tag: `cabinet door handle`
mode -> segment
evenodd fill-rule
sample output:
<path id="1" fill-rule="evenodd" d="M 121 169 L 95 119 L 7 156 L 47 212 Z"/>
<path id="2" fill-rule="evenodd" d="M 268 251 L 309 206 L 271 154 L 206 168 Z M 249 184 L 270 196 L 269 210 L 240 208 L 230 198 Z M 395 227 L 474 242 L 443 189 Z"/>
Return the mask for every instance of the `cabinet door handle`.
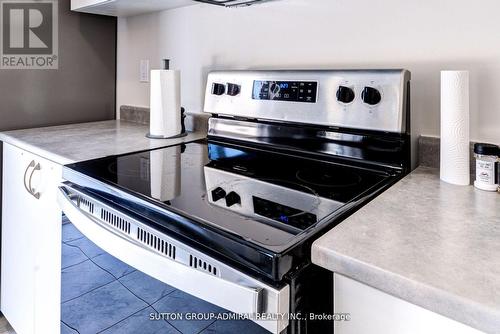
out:
<path id="1" fill-rule="evenodd" d="M 40 192 L 35 192 L 35 190 L 32 186 L 32 178 L 36 170 L 41 170 L 41 166 L 40 163 L 37 163 L 34 167 L 30 175 L 28 184 L 29 186 L 30 191 L 29 191 L 31 195 L 35 197 L 37 199 L 39 199 L 41 195 Z M 34 161 L 33 162 L 34 164 Z"/>
<path id="2" fill-rule="evenodd" d="M 25 188 L 28 193 L 32 194 L 30 187 L 28 187 L 26 177 L 27 179 L 27 175 L 30 168 L 35 167 L 35 162 L 33 159 L 28 166 L 27 165 L 26 169 L 24 173 L 23 182 Z"/>

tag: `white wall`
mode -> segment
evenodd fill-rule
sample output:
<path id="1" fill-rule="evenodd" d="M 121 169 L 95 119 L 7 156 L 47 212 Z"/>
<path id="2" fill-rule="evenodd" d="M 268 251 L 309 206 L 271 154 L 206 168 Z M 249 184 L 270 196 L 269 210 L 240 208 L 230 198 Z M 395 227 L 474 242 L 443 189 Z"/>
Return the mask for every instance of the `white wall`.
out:
<path id="1" fill-rule="evenodd" d="M 204 80 L 208 71 L 216 69 L 306 68 L 408 68 L 412 73 L 412 111 L 416 116 L 423 135 L 439 135 L 439 71 L 443 69 L 467 69 L 471 71 L 471 139 L 500 143 L 500 18 L 500 0 L 422 0 L 418 1 L 384 0 L 281 0 L 247 8 L 227 9 L 206 5 L 199 5 L 118 20 L 118 70 L 117 107 L 124 104 L 148 106 L 149 85 L 139 83 L 139 59 L 150 59 L 154 68 L 160 67 L 160 58 L 172 58 L 172 67 L 182 70 L 182 103 L 190 111 L 202 111 Z"/>

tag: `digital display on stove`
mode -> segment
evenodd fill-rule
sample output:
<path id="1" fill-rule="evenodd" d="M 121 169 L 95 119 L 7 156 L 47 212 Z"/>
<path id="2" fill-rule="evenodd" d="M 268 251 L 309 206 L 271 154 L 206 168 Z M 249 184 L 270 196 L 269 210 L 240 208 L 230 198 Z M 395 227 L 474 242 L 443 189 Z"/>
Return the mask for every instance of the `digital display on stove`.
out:
<path id="1" fill-rule="evenodd" d="M 287 206 L 254 196 L 253 197 L 254 212 L 257 214 L 276 221 L 299 229 L 303 231 L 317 222 L 317 216 L 311 213 L 306 212 Z"/>
<path id="2" fill-rule="evenodd" d="M 256 100 L 266 100 L 285 101 L 296 102 L 315 103 L 317 100 L 318 83 L 310 81 L 254 81 L 253 92 L 252 98 Z"/>

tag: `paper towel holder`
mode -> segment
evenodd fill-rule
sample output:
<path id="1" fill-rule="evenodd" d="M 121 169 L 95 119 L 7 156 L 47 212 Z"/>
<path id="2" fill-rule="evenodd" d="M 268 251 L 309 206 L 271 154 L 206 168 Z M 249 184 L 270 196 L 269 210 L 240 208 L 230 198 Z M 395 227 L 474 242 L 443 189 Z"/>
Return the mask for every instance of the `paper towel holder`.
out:
<path id="1" fill-rule="evenodd" d="M 162 60 L 163 62 L 163 69 L 165 70 L 169 70 L 170 68 L 170 59 L 164 59 Z"/>
<path id="2" fill-rule="evenodd" d="M 146 136 L 147 138 L 154 139 L 165 139 L 182 137 L 186 135 L 185 126 L 185 109 L 180 106 L 180 101 L 169 103 L 168 107 L 164 105 L 163 97 L 158 98 L 155 94 L 155 103 L 153 106 L 153 92 L 151 92 L 151 96 L 150 124 L 150 132 Z M 169 116 L 172 117 L 171 121 L 176 123 L 173 129 L 166 128 L 165 122 L 168 121 L 166 114 L 158 120 L 156 116 L 153 120 L 153 112 L 164 114 L 166 108 L 168 109 L 173 113 Z M 162 70 L 155 71 L 151 71 L 151 81 L 153 84 L 153 72 L 159 75 L 163 73 L 174 73 L 179 71 L 170 71 L 170 59 L 162 59 Z M 177 100 L 180 98 L 179 87 L 179 83 L 172 82 L 172 88 L 176 91 L 173 94 L 178 96 Z M 156 84 L 164 85 L 161 80 L 158 76 Z M 156 129 L 156 125 L 160 124 L 161 123 L 163 127 L 161 130 Z M 174 112 L 177 108 L 178 112 Z M 179 81 L 178 76 L 176 81 Z M 175 80 L 174 77 L 170 79 Z M 153 132 L 153 125 L 155 129 Z M 153 110 L 154 105 L 155 109 Z"/>
<path id="3" fill-rule="evenodd" d="M 150 139 L 172 139 L 179 138 L 187 136 L 187 132 L 185 126 L 185 117 L 186 119 L 185 111 L 184 107 L 181 107 L 181 129 L 182 129 L 180 134 L 172 136 L 165 136 L 157 135 L 153 135 L 149 133 L 146 134 L 146 137 Z"/>

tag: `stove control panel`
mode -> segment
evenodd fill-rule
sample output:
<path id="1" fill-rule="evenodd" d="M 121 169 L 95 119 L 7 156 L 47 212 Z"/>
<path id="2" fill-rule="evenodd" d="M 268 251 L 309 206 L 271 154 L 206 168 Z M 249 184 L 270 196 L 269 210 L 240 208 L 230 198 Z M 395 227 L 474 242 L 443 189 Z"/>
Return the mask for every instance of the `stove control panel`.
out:
<path id="1" fill-rule="evenodd" d="M 261 198 L 256 196 L 252 196 L 252 200 L 255 214 L 271 219 L 279 223 L 287 224 L 300 230 L 304 230 L 313 225 L 319 220 L 315 214 L 308 212 L 304 212 L 295 208 Z"/>
<path id="2" fill-rule="evenodd" d="M 318 83 L 317 82 L 293 81 L 253 81 L 253 91 L 252 98 L 256 100 L 270 100 L 294 102 L 316 103 Z"/>
<path id="3" fill-rule="evenodd" d="M 406 133 L 410 72 L 404 70 L 313 70 L 291 71 L 223 71 L 211 72 L 208 77 L 204 108 L 204 112 L 220 115 L 279 122 L 357 129 L 399 133 Z"/>

